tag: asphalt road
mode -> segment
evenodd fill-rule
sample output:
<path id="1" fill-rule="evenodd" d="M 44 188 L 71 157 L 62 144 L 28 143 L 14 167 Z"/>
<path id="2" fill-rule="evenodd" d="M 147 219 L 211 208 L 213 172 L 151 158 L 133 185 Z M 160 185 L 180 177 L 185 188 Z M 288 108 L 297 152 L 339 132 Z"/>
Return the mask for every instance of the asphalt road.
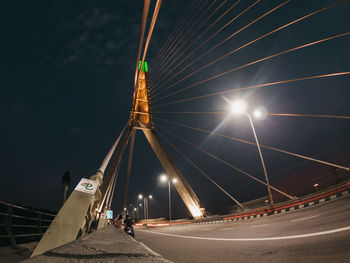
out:
<path id="1" fill-rule="evenodd" d="M 350 195 L 341 198 L 308 208 L 261 218 L 224 223 L 190 226 L 177 226 L 161 228 L 155 228 L 147 230 L 143 229 L 136 230 L 136 239 L 164 257 L 175 262 L 259 262 L 334 262 L 341 263 L 350 262 Z"/>

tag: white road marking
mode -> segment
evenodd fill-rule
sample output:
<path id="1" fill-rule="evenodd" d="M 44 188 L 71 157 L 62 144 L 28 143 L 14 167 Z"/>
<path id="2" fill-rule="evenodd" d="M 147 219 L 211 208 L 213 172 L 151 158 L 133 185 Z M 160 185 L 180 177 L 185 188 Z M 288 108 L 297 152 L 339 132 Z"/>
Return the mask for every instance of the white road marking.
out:
<path id="1" fill-rule="evenodd" d="M 269 225 L 267 224 L 262 224 L 264 225 L 259 225 L 251 226 L 249 227 L 255 228 L 260 227 L 264 227 Z"/>
<path id="2" fill-rule="evenodd" d="M 291 220 L 291 222 L 296 222 L 310 219 L 315 218 L 320 216 L 318 215 L 314 215 L 316 216 L 313 216 L 302 218 Z"/>
<path id="3" fill-rule="evenodd" d="M 206 237 L 186 236 L 170 234 L 155 232 L 144 230 L 138 230 L 138 231 L 150 233 L 160 235 L 183 238 L 192 239 L 204 240 L 217 241 L 261 241 L 280 240 L 291 239 L 304 238 L 318 236 L 332 234 L 340 232 L 348 231 L 350 230 L 350 226 L 346 226 L 348 227 L 344 227 L 325 231 L 317 232 L 313 233 L 296 235 L 286 236 L 275 237 L 259 238 L 212 238 Z"/>
<path id="4" fill-rule="evenodd" d="M 223 228 L 219 230 L 227 230 L 234 229 L 234 227 L 229 227 L 227 228 Z"/>
<path id="5" fill-rule="evenodd" d="M 159 257 L 161 257 L 163 256 L 158 253 L 154 251 L 148 247 L 144 244 L 138 241 L 135 242 L 138 242 L 140 244 L 152 254 Z"/>

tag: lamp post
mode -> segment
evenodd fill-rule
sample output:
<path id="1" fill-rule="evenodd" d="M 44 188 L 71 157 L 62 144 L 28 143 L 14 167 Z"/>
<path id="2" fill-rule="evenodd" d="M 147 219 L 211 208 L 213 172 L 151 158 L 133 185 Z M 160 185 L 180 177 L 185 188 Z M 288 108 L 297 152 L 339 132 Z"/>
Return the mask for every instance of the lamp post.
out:
<path id="1" fill-rule="evenodd" d="M 138 197 L 139 200 L 142 200 L 143 198 L 144 206 L 143 204 L 144 208 L 144 219 L 148 220 L 149 216 L 148 205 L 148 199 L 153 199 L 153 196 L 152 195 L 144 196 L 141 194 L 139 194 Z M 141 204 L 140 205 L 141 207 Z"/>
<path id="2" fill-rule="evenodd" d="M 270 204 L 273 205 L 274 203 L 271 191 L 269 180 L 266 169 L 265 164 L 256 132 L 254 126 L 253 121 L 251 115 L 249 111 L 247 111 L 247 107 L 246 103 L 242 100 L 235 100 L 231 105 L 231 111 L 235 114 L 245 114 L 248 116 L 249 120 L 254 136 L 258 150 L 266 181 L 268 193 L 269 194 Z M 254 117 L 258 118 L 262 118 L 264 114 L 263 110 L 256 109 L 253 113 Z"/>
<path id="3" fill-rule="evenodd" d="M 171 222 L 171 217 L 172 219 L 171 212 L 171 185 L 170 180 L 167 176 L 167 175 L 164 174 L 160 176 L 160 181 L 164 183 L 167 182 L 168 182 L 168 190 L 169 202 L 168 206 L 169 208 L 169 225 Z M 177 179 L 175 178 L 173 178 L 172 182 L 173 184 L 177 183 Z"/>
<path id="4" fill-rule="evenodd" d="M 138 219 L 140 219 L 139 212 L 139 208 L 140 210 L 142 206 L 141 202 L 138 207 L 137 214 L 138 212 Z"/>
<path id="5" fill-rule="evenodd" d="M 132 220 L 133 219 L 134 222 L 135 220 L 135 210 L 137 213 L 136 217 L 137 216 L 138 219 L 138 211 L 137 207 L 135 207 L 132 209 L 133 213 L 132 211 L 133 216 Z"/>

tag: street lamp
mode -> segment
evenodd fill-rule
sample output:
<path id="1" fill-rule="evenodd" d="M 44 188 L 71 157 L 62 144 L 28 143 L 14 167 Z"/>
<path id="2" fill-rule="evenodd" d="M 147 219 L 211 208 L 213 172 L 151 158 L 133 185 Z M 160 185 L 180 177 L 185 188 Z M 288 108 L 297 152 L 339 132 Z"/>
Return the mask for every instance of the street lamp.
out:
<path id="1" fill-rule="evenodd" d="M 237 100 L 231 103 L 231 112 L 235 114 L 245 114 L 248 116 L 254 136 L 258 150 L 262 165 L 264 173 L 268 191 L 270 202 L 271 206 L 272 205 L 274 204 L 269 181 L 266 169 L 265 164 L 258 139 L 256 133 L 252 119 L 250 112 L 247 109 L 247 104 L 242 100 Z M 254 117 L 257 118 L 262 118 L 266 115 L 264 109 L 256 109 L 253 113 Z"/>
<path id="2" fill-rule="evenodd" d="M 246 112 L 247 106 L 245 102 L 246 101 L 244 101 L 240 99 L 238 100 L 237 100 L 232 103 L 231 104 L 231 111 L 235 114 L 241 114 Z"/>
<path id="3" fill-rule="evenodd" d="M 163 174 L 160 177 L 160 181 L 164 183 L 168 182 L 168 187 L 169 203 L 169 225 L 171 222 L 171 209 L 172 211 L 171 206 L 171 187 L 170 180 L 167 175 Z M 175 178 L 173 178 L 172 181 L 173 184 L 177 183 L 177 179 Z"/>
<path id="4" fill-rule="evenodd" d="M 133 220 L 135 220 L 135 210 L 136 212 L 136 216 L 138 220 L 139 218 L 139 212 L 138 207 L 134 207 L 132 211 L 133 211 Z"/>
<path id="5" fill-rule="evenodd" d="M 153 199 L 153 196 L 152 195 L 144 196 L 141 194 L 139 194 L 138 197 L 139 200 L 142 200 L 143 198 L 144 206 L 144 219 L 148 219 L 148 214 L 149 216 L 148 209 L 148 199 Z M 143 204 L 139 204 L 140 208 L 142 205 Z"/>

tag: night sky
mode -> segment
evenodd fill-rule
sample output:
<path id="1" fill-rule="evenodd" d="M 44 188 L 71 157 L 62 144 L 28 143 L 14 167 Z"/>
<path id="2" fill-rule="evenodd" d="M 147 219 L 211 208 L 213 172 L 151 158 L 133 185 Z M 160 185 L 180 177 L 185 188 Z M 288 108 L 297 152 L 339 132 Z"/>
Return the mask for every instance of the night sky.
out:
<path id="1" fill-rule="evenodd" d="M 89 177 L 94 174 L 128 119 L 131 105 L 135 65 L 139 38 L 143 1 L 128 1 L 92 0 L 80 1 L 44 0 L 16 1 L 2 3 L 0 18 L 2 27 L 1 56 L 1 79 L 0 116 L 1 122 L 0 171 L 2 182 L 0 200 L 41 208 L 56 210 L 60 207 L 62 194 L 61 177 L 65 170 L 72 173 L 71 191 L 82 177 Z M 246 47 L 166 90 L 169 85 L 178 81 L 197 69 L 256 38 L 296 19 L 337 1 L 293 0 L 236 35 L 182 72 L 169 82 L 159 86 L 153 107 L 153 111 L 226 111 L 230 101 L 236 98 L 244 98 L 252 111 L 255 106 L 262 106 L 272 113 L 323 114 L 350 116 L 350 75 L 302 81 L 253 89 L 163 106 L 161 104 L 187 98 L 264 83 L 316 75 L 350 71 L 350 35 L 344 36 L 273 58 L 192 87 L 160 101 L 156 99 L 215 75 L 271 55 L 311 42 L 350 31 L 350 3 L 346 2 L 319 13 Z M 266 187 L 255 182 L 180 141 L 166 132 L 163 127 L 261 179 L 264 177 L 256 147 L 180 127 L 155 118 L 156 130 L 174 144 L 221 186 L 242 202 L 266 195 Z M 268 116 L 265 120 L 254 121 L 260 143 L 343 165 L 349 166 L 350 120 L 336 119 Z M 167 216 L 167 187 L 159 185 L 157 178 L 164 171 L 142 133 L 137 132 L 129 198 L 135 206 L 138 193 L 151 194 L 155 197 L 150 206 L 150 217 Z M 315 178 L 334 175 L 334 171 L 329 167 L 263 149 L 267 170 L 273 184 L 288 192 L 315 182 Z M 251 141 L 255 140 L 246 116 L 175 114 L 154 113 L 155 117 L 213 131 Z M 232 201 L 205 178 L 164 141 L 174 159 L 207 210 L 214 213 L 233 205 Z M 183 15 L 191 5 L 191 0 L 163 1 L 146 60 L 155 72 L 157 68 L 152 62 Z M 285 1 L 262 0 L 199 49 L 167 77 L 177 72 L 206 51 L 255 19 Z M 188 54 L 255 1 L 243 0 L 204 34 L 184 55 Z M 112 207 L 116 213 L 121 210 L 127 158 L 124 156 Z M 174 217 L 189 216 L 185 207 L 173 188 Z M 236 1 L 229 0 L 193 35 L 197 36 Z M 204 11 L 213 1 L 197 0 Z M 208 14 L 225 1 L 217 0 L 209 10 Z M 156 1 L 151 1 L 152 11 Z"/>

